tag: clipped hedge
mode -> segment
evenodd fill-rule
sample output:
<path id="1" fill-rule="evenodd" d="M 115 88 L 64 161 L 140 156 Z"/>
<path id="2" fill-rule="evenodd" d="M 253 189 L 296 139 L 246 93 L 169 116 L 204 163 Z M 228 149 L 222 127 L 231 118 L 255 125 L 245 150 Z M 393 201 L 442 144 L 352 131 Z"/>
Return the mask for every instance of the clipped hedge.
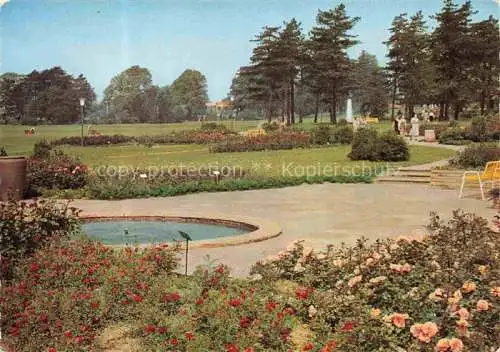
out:
<path id="1" fill-rule="evenodd" d="M 210 152 L 216 153 L 231 152 L 245 152 L 252 151 L 275 150 L 291 149 L 298 148 L 306 148 L 311 146 L 310 135 L 309 133 L 304 132 L 286 131 L 288 132 L 248 137 L 244 137 L 240 136 L 232 138 L 228 138 L 224 141 L 216 144 L 210 147 Z"/>
<path id="2" fill-rule="evenodd" d="M 373 179 L 374 175 L 361 175 L 357 176 L 349 175 L 339 175 L 337 176 L 313 176 L 291 177 L 251 178 L 233 178 L 223 179 L 218 182 L 211 180 L 192 181 L 175 184 L 168 184 L 146 185 L 138 183 L 130 183 L 89 184 L 84 191 L 80 190 L 60 192 L 47 192 L 44 196 L 51 196 L 61 198 L 80 198 L 101 199 L 105 200 L 118 199 L 156 197 L 168 197 L 194 193 L 207 192 L 241 191 L 246 190 L 279 188 L 309 184 L 334 183 L 371 183 Z"/>

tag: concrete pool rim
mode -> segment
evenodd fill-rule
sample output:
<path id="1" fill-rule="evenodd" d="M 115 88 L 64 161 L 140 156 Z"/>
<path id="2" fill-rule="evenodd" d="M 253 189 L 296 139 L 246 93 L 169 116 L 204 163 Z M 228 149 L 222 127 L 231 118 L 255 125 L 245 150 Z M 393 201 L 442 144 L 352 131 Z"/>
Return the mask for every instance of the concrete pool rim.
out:
<path id="1" fill-rule="evenodd" d="M 214 239 L 202 240 L 194 240 L 189 243 L 190 248 L 213 248 L 242 245 L 262 241 L 279 236 L 282 232 L 281 227 L 277 224 L 268 220 L 230 215 L 193 215 L 189 216 L 175 215 L 83 215 L 78 218 L 82 223 L 91 222 L 120 221 L 156 221 L 161 222 L 169 221 L 181 223 L 192 223 L 220 225 L 237 228 L 249 231 L 243 234 Z M 123 247 L 126 245 L 105 245 L 111 247 Z M 139 247 L 147 247 L 153 244 L 140 244 Z"/>

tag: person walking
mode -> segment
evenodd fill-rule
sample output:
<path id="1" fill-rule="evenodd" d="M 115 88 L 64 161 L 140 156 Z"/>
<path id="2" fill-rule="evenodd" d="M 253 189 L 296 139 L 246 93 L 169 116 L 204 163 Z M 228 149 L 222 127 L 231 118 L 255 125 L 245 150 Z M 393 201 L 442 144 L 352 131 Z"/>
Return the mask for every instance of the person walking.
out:
<path id="1" fill-rule="evenodd" d="M 419 125 L 420 121 L 418 117 L 415 114 L 411 120 L 410 119 L 411 127 L 410 139 L 413 140 L 414 137 L 416 140 L 419 135 Z"/>

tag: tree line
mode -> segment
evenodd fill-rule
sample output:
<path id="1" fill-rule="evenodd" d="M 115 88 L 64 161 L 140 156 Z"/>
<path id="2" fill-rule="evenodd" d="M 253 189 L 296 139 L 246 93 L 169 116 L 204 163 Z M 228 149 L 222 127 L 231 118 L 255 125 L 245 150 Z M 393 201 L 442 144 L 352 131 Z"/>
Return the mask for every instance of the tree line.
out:
<path id="1" fill-rule="evenodd" d="M 29 74 L 6 73 L 0 76 L 0 122 L 26 124 L 67 124 L 79 122 L 81 118 L 79 98 L 85 98 L 85 116 L 87 121 L 104 123 L 171 122 L 197 119 L 206 112 L 206 103 L 208 99 L 206 78 L 196 70 L 186 70 L 169 86 L 160 87 L 152 84 L 152 76 L 148 68 L 133 66 L 113 77 L 104 92 L 104 98 L 97 104 L 94 90 L 83 75 L 74 77 L 66 72 L 59 66 L 40 71 L 35 70 Z"/>
<path id="2" fill-rule="evenodd" d="M 416 105 L 435 104 L 440 106 L 440 119 L 457 118 L 469 103 L 479 104 L 481 114 L 498 108 L 498 92 L 500 39 L 498 35 L 498 20 L 490 16 L 487 20 L 472 22 L 471 18 L 473 11 L 470 0 L 459 6 L 451 0 L 444 0 L 442 10 L 431 17 L 437 22 L 436 28 L 430 33 L 421 10 L 410 17 L 405 13 L 395 16 L 390 29 L 390 36 L 386 42 L 388 63 L 385 67 L 379 67 L 375 56 L 363 51 L 357 59 L 350 59 L 346 51 L 360 43 L 351 31 L 361 18 L 347 16 L 345 4 L 341 4 L 332 9 L 318 11 L 315 24 L 306 36 L 303 32 L 299 23 L 294 18 L 280 26 L 266 26 L 253 40 L 256 44 L 248 65 L 241 67 L 233 79 L 231 91 L 235 107 L 239 110 L 251 109 L 260 111 L 269 120 L 278 115 L 289 124 L 294 124 L 296 112 L 301 120 L 303 115 L 314 114 L 316 122 L 319 110 L 329 112 L 331 122 L 336 122 L 338 111 L 342 110 L 348 97 L 352 97 L 355 106 L 362 114 L 369 113 L 373 116 L 383 116 L 392 102 L 392 117 L 395 104 L 403 104 L 408 115 L 412 116 Z"/>
<path id="3" fill-rule="evenodd" d="M 391 35 L 387 42 L 389 63 L 387 67 L 392 89 L 391 96 L 392 102 L 401 101 L 406 105 L 407 111 L 412 116 L 415 105 L 429 103 L 440 105 L 440 120 L 447 120 L 452 116 L 455 120 L 469 103 L 477 103 L 481 114 L 487 113 L 498 108 L 499 55 L 500 43 L 498 20 L 491 15 L 488 19 L 473 23 L 471 17 L 474 12 L 470 0 L 458 6 L 451 0 L 445 0 L 441 11 L 431 17 L 437 22 L 436 28 L 429 33 L 424 16 L 421 11 L 411 16 L 405 13 L 395 17 L 390 30 Z"/>

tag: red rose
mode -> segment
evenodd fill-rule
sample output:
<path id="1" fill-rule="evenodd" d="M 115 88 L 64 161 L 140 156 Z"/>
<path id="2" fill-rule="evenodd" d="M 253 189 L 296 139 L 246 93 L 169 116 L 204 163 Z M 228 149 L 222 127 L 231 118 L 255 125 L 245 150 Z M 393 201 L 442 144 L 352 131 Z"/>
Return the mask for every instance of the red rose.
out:
<path id="1" fill-rule="evenodd" d="M 244 317 L 240 318 L 240 327 L 245 328 L 249 327 L 251 322 L 249 318 L 247 317 Z"/>
<path id="2" fill-rule="evenodd" d="M 163 297 L 163 301 L 167 303 L 169 302 L 173 302 L 178 301 L 181 299 L 181 295 L 177 292 L 172 292 L 170 293 L 169 293 Z"/>
<path id="3" fill-rule="evenodd" d="M 167 333 L 168 329 L 165 327 L 159 327 L 158 329 L 158 333 L 161 334 L 163 334 Z"/>
<path id="4" fill-rule="evenodd" d="M 174 338 L 175 339 L 171 339 L 170 342 L 171 345 L 176 346 L 178 344 L 178 340 Z"/>
<path id="5" fill-rule="evenodd" d="M 230 344 L 226 346 L 226 352 L 239 352 L 239 348 L 234 344 Z"/>
<path id="6" fill-rule="evenodd" d="M 56 352 L 56 348 L 54 347 L 49 347 L 47 351 L 48 352 Z"/>
<path id="7" fill-rule="evenodd" d="M 146 334 L 155 333 L 156 331 L 156 326 L 153 324 L 147 324 L 144 329 L 144 331 Z"/>
<path id="8" fill-rule="evenodd" d="M 229 302 L 229 304 L 233 307 L 237 307 L 241 305 L 241 301 L 238 299 L 231 299 Z"/>
<path id="9" fill-rule="evenodd" d="M 353 322 L 349 321 L 345 323 L 344 324 L 342 328 L 342 330 L 347 332 L 352 330 L 354 327 L 354 326 Z"/>
<path id="10" fill-rule="evenodd" d="M 225 273 L 224 272 L 224 267 L 221 265 L 219 265 L 215 271 L 221 274 Z"/>
<path id="11" fill-rule="evenodd" d="M 278 304 L 275 302 L 271 300 L 267 302 L 266 307 L 269 312 L 273 311 L 277 306 Z"/>
<path id="12" fill-rule="evenodd" d="M 309 296 L 313 291 L 313 289 L 312 288 L 308 288 L 298 287 L 296 290 L 296 295 L 297 299 L 301 300 L 305 300 L 309 298 Z"/>
<path id="13" fill-rule="evenodd" d="M 134 294 L 132 294 L 131 297 L 132 298 L 134 302 L 139 303 L 143 301 L 145 299 L 142 296 Z"/>
<path id="14" fill-rule="evenodd" d="M 193 332 L 189 332 L 191 331 L 185 333 L 186 340 L 187 339 L 189 341 L 193 340 L 194 339 L 194 335 Z"/>
<path id="15" fill-rule="evenodd" d="M 303 347 L 302 351 L 309 351 L 313 349 L 314 347 L 312 343 L 308 343 Z"/>
<path id="16" fill-rule="evenodd" d="M 64 335 L 65 337 L 70 338 L 73 336 L 72 332 L 70 330 L 66 330 L 64 333 Z"/>
<path id="17" fill-rule="evenodd" d="M 30 265 L 30 269 L 32 272 L 36 272 L 39 271 L 40 267 L 40 265 L 36 262 L 35 262 Z"/>

